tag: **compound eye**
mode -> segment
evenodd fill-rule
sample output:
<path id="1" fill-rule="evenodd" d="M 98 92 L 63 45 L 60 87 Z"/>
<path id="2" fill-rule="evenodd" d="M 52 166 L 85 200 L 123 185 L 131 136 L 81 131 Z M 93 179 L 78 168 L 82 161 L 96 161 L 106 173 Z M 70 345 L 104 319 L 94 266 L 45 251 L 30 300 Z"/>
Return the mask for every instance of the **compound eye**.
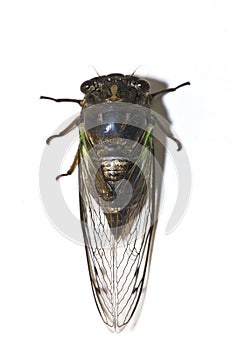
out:
<path id="1" fill-rule="evenodd" d="M 93 85 L 91 80 L 87 80 L 89 81 L 86 81 L 83 83 L 82 84 L 80 88 L 80 89 L 83 93 L 87 93 L 91 88 Z"/>
<path id="2" fill-rule="evenodd" d="M 150 91 L 150 87 L 151 88 L 149 83 L 145 80 L 139 80 L 137 83 L 137 87 L 141 90 L 146 92 Z"/>
<path id="3" fill-rule="evenodd" d="M 128 85 L 134 87 L 136 87 L 137 83 L 137 80 L 133 78 L 130 78 L 128 81 Z"/>
<path id="4" fill-rule="evenodd" d="M 133 76 L 125 76 L 125 80 L 128 86 L 131 87 L 135 87 L 135 89 L 137 85 L 137 81 L 139 80 L 137 77 Z"/>
<path id="5" fill-rule="evenodd" d="M 130 82 L 130 86 L 136 87 L 136 83 L 138 83 L 134 80 L 131 80 Z"/>

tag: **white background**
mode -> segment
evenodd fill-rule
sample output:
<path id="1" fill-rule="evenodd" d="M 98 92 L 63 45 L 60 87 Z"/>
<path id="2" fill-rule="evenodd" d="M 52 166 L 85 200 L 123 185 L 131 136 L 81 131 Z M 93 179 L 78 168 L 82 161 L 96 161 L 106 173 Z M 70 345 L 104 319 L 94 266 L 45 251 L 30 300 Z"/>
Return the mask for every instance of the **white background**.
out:
<path id="1" fill-rule="evenodd" d="M 231 294 L 230 275 L 231 267 L 230 192 L 231 118 L 230 110 L 231 62 L 230 37 L 231 33 L 229 1 L 212 0 L 187 2 L 181 0 L 128 2 L 124 1 L 30 1 L 5 1 L 0 10 L 1 56 L 0 74 L 1 90 L 1 193 L 0 280 L 0 348 L 5 350 L 12 349 L 66 349 L 70 350 L 85 347 L 97 349 L 133 349 L 152 348 L 157 350 L 214 349 L 230 349 L 231 345 Z M 40 95 L 59 97 L 82 98 L 79 87 L 83 81 L 95 76 L 91 64 L 102 74 L 117 72 L 129 74 L 140 64 L 139 75 L 150 76 L 171 86 L 190 80 L 192 85 L 167 96 L 163 100 L 169 116 L 174 122 L 174 127 L 184 144 L 190 160 L 193 180 L 191 201 L 184 219 L 172 234 L 165 235 L 165 215 L 160 221 L 155 244 L 147 296 L 139 322 L 133 331 L 119 334 L 111 334 L 100 320 L 93 299 L 89 282 L 84 249 L 61 236 L 50 223 L 42 207 L 38 186 L 39 166 L 45 140 L 60 123 L 79 110 L 78 104 L 55 104 L 39 100 Z M 73 196 L 77 196 L 77 189 L 73 187 Z"/>

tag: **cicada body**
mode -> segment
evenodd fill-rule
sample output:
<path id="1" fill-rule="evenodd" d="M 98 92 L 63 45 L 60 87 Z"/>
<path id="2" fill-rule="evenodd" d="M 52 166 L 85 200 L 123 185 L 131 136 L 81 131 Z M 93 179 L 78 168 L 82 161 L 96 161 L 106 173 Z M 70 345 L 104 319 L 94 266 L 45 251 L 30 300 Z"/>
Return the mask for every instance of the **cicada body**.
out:
<path id="1" fill-rule="evenodd" d="M 121 332 L 139 314 L 145 293 L 155 233 L 157 218 L 155 207 L 155 162 L 153 130 L 159 122 L 153 115 L 150 103 L 157 94 L 174 90 L 181 86 L 189 84 L 185 83 L 175 88 L 155 93 L 150 93 L 150 86 L 148 82 L 132 75 L 111 74 L 107 76 L 100 76 L 85 82 L 81 85 L 81 90 L 84 94 L 84 100 L 55 99 L 44 97 L 59 102 L 70 101 L 79 103 L 82 108 L 80 116 L 75 120 L 63 132 L 48 139 L 48 144 L 53 137 L 62 136 L 78 126 L 80 135 L 79 148 L 70 170 L 65 174 L 58 176 L 70 175 L 78 163 L 80 214 L 90 278 L 93 293 L 98 310 L 103 321 L 112 331 Z M 181 143 L 166 131 L 167 135 L 177 142 L 179 149 Z"/>

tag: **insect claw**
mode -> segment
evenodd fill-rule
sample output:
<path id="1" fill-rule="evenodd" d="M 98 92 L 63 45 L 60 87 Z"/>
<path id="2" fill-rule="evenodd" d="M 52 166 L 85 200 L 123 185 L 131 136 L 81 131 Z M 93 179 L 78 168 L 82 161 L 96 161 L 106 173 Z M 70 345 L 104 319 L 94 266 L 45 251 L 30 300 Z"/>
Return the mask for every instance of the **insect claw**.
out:
<path id="1" fill-rule="evenodd" d="M 46 141 L 47 145 L 50 145 L 50 143 L 52 139 L 57 137 L 61 137 L 63 135 L 53 135 L 49 137 Z"/>
<path id="2" fill-rule="evenodd" d="M 62 177 L 71 175 L 68 173 L 63 173 L 65 174 L 61 174 L 56 177 L 56 181 L 57 181 Z"/>
<path id="3" fill-rule="evenodd" d="M 177 147 L 177 151 L 180 151 L 183 147 L 181 142 L 176 138 L 169 134 L 167 134 L 165 135 L 171 139 L 171 140 L 175 141 L 175 144 L 176 142 L 178 149 Z"/>
<path id="4" fill-rule="evenodd" d="M 181 142 L 177 139 L 176 138 L 172 138 L 176 143 L 178 147 L 177 150 L 178 151 L 180 151 L 182 148 L 183 147 Z"/>

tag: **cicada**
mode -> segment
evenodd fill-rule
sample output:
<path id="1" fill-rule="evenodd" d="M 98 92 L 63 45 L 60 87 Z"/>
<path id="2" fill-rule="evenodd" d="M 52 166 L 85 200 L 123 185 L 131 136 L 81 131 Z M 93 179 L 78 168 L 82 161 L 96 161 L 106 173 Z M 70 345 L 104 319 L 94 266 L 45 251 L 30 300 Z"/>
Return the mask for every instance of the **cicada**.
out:
<path id="1" fill-rule="evenodd" d="M 78 165 L 80 216 L 91 285 L 96 305 L 103 322 L 113 331 L 119 332 L 136 320 L 142 305 L 147 284 L 157 220 L 155 200 L 156 185 L 155 178 L 155 152 L 153 131 L 158 125 L 165 134 L 176 142 L 180 151 L 181 143 L 165 128 L 154 114 L 151 107 L 154 99 L 158 95 L 176 90 L 181 87 L 189 84 L 189 81 L 174 88 L 150 93 L 151 87 L 149 82 L 134 75 L 110 74 L 106 76 L 98 76 L 83 83 L 80 89 L 84 95 L 83 99 L 69 99 L 65 98 L 57 99 L 41 95 L 41 99 L 47 99 L 59 102 L 71 102 L 78 103 L 81 107 L 81 113 L 68 127 L 58 134 L 47 138 L 48 145 L 53 138 L 63 136 L 75 129 L 79 128 L 79 141 L 78 150 L 71 166 L 67 173 L 59 175 L 57 179 L 63 176 L 71 175 Z"/>

